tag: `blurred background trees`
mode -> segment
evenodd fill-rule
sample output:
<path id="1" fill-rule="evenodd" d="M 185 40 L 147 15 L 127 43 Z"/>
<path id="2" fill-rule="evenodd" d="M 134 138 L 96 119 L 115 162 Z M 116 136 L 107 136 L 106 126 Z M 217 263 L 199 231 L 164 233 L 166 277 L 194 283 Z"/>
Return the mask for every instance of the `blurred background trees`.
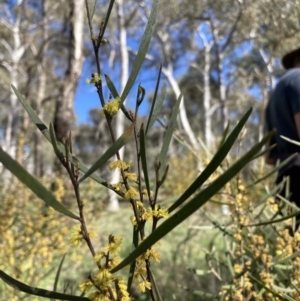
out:
<path id="1" fill-rule="evenodd" d="M 300 12 L 300 0 L 220 0 L 216 1 L 198 0 L 161 0 L 159 14 L 155 32 L 141 73 L 137 80 L 146 90 L 146 99 L 142 105 L 138 123 L 146 121 L 143 114 L 150 105 L 160 64 L 162 65 L 162 79 L 159 90 L 161 96 L 166 85 L 165 99 L 157 125 L 163 125 L 171 114 L 176 98 L 182 93 L 183 99 L 175 133 L 170 149 L 170 166 L 168 178 L 163 187 L 161 199 L 173 197 L 183 192 L 210 159 L 209 153 L 215 153 L 228 121 L 232 126 L 250 106 L 254 106 L 254 112 L 247 124 L 247 137 L 234 150 L 233 155 L 238 155 L 262 138 L 264 129 L 264 111 L 269 95 L 283 71 L 280 60 L 284 53 L 299 46 Z M 94 163 L 111 144 L 106 123 L 100 113 L 100 105 L 90 109 L 87 123 L 77 123 L 74 111 L 74 101 L 80 90 L 80 85 L 96 71 L 92 57 L 83 0 L 62 1 L 40 0 L 1 0 L 0 5 L 0 79 L 1 90 L 0 101 L 0 145 L 30 171 L 39 177 L 52 175 L 55 170 L 53 152 L 40 133 L 31 124 L 11 88 L 11 84 L 17 87 L 46 124 L 54 120 L 57 137 L 62 140 L 72 128 L 75 152 L 88 166 Z M 40 266 L 36 263 L 35 271 L 31 272 L 27 266 L 19 266 L 19 262 L 34 262 L 37 249 L 42 248 L 48 250 L 40 260 L 44 267 L 51 264 L 54 250 L 64 253 L 65 249 L 64 239 L 69 229 L 58 229 L 58 218 L 42 206 L 34 207 L 35 197 L 23 193 L 23 188 L 18 186 L 10 190 L 0 181 L 3 214 L 0 225 L 3 233 L 11 227 L 12 231 L 6 233 L 4 240 L 9 242 L 10 257 L 1 256 L 2 262 L 15 268 L 15 276 L 21 275 L 34 284 Z M 105 37 L 108 43 L 101 48 L 102 72 L 112 78 L 120 95 L 124 88 L 150 11 L 151 1 L 130 0 L 124 1 L 118 0 L 115 4 Z M 211 281 L 212 277 L 198 280 L 191 276 L 186 267 L 203 266 L 203 255 L 211 246 L 209 240 L 212 232 L 198 232 L 201 237 L 194 245 L 189 246 L 186 242 L 196 236 L 189 224 L 201 226 L 205 216 L 203 212 L 177 230 L 182 233 L 171 238 L 172 254 L 168 251 L 163 256 L 168 259 L 164 267 L 157 270 L 170 273 L 163 284 L 171 291 L 165 294 L 169 297 L 174 288 L 169 286 L 172 278 L 177 278 L 178 283 L 197 283 L 198 287 L 206 285 L 218 287 L 221 283 Z M 99 226 L 99 216 L 110 199 L 110 209 L 118 209 L 118 200 L 115 195 L 109 195 L 103 187 L 95 189 L 95 183 L 90 181 L 85 189 L 85 198 L 92 201 L 88 204 L 95 225 Z M 148 136 L 152 141 L 147 145 L 148 165 L 153 164 L 161 146 L 165 128 L 161 126 L 154 126 Z M 99 29 L 104 19 L 108 1 L 98 0 L 93 21 Z M 120 214 L 100 221 L 101 227 L 110 226 L 119 227 L 126 214 Z M 120 135 L 126 127 L 126 122 L 120 114 L 115 120 L 116 134 Z M 134 160 L 132 143 L 128 143 L 123 151 L 126 161 Z M 254 202 L 263 199 L 265 187 L 258 191 L 253 188 L 251 198 Z M 34 212 L 24 220 L 14 215 L 17 208 Z M 35 234 L 43 232 L 54 239 L 37 244 Z M 127 99 L 125 106 L 132 109 L 136 95 L 134 90 Z M 107 170 L 100 175 L 109 181 L 119 181 Z M 19 254 L 19 245 L 26 243 L 26 254 Z M 91 93 L 79 101 L 88 103 Z M 37 221 L 42 211 L 46 219 Z M 110 92 L 106 89 L 105 99 L 110 99 Z M 9 175 L 1 170 L 2 180 Z M 32 237 L 33 250 L 27 237 Z M 96 95 L 96 90 L 90 85 L 92 92 Z M 64 183 L 55 184 L 62 189 Z M 91 8 L 95 1 L 89 0 Z M 178 257 L 180 249 L 185 251 Z M 249 174 L 249 167 L 243 172 Z"/>
<path id="2" fill-rule="evenodd" d="M 248 125 L 247 140 L 244 147 L 254 144 L 263 134 L 264 110 L 270 91 L 283 71 L 279 59 L 285 52 L 298 46 L 300 5 L 297 1 L 270 0 L 256 1 L 242 0 L 202 1 L 190 1 L 184 0 L 168 1 L 162 0 L 155 32 L 139 81 L 146 89 L 148 100 L 143 106 L 149 106 L 159 66 L 162 63 L 162 79 L 167 85 L 166 97 L 161 113 L 161 124 L 170 115 L 175 99 L 183 92 L 183 99 L 179 114 L 177 135 L 196 153 L 203 152 L 203 142 L 209 150 L 214 151 L 228 122 L 234 123 L 249 106 L 254 106 L 254 113 Z M 1 145 L 22 163 L 30 167 L 38 177 L 53 168 L 52 157 L 44 146 L 39 133 L 28 124 L 28 117 L 20 107 L 15 95 L 11 91 L 10 84 L 15 85 L 24 95 L 45 122 L 54 121 L 58 138 L 62 139 L 72 128 L 77 153 L 88 164 L 94 162 L 105 150 L 110 142 L 98 108 L 91 108 L 89 122 L 84 124 L 74 121 L 74 102 L 79 81 L 90 77 L 94 70 L 89 39 L 85 31 L 84 1 L 61 2 L 26 0 L 1 1 L 0 8 L 1 19 L 0 68 L 1 94 L 0 137 Z M 137 51 L 138 39 L 145 26 L 152 1 L 116 1 L 106 35 L 107 45 L 103 46 L 100 54 L 105 62 L 103 72 L 119 83 L 117 88 L 120 94 L 124 88 L 132 62 Z M 99 26 L 104 19 L 107 2 L 99 0 L 93 22 Z M 186 150 L 174 139 L 172 153 L 181 156 L 186 155 Z M 120 115 L 115 123 L 117 136 L 123 132 L 125 120 Z M 151 132 L 154 145 L 159 145 L 162 133 L 157 127 Z M 134 104 L 130 94 L 126 103 L 129 108 Z M 124 156 L 130 157 L 130 150 L 124 150 Z M 150 152 L 155 157 L 155 148 Z M 81 101 L 88 102 L 88 96 Z"/>

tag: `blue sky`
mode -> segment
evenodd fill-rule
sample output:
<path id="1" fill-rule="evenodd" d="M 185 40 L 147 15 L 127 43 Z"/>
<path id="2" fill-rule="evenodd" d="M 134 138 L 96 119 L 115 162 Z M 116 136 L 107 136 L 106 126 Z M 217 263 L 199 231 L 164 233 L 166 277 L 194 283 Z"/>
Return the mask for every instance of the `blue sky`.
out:
<path id="1" fill-rule="evenodd" d="M 77 123 L 89 123 L 89 111 L 93 108 L 101 108 L 101 105 L 95 87 L 86 83 L 86 79 L 90 78 L 94 70 L 91 70 L 91 66 L 87 61 L 83 67 L 82 75 L 80 79 L 75 98 L 75 103 L 74 108 L 77 119 Z M 158 74 L 158 69 L 154 68 L 150 69 L 148 68 L 146 72 L 141 71 L 132 89 L 127 98 L 127 102 L 126 107 L 132 110 L 135 106 L 136 93 L 139 83 L 146 89 L 146 95 L 144 99 L 143 103 L 140 108 L 140 114 L 146 114 L 147 110 L 149 106 L 148 98 L 150 93 L 153 92 L 156 84 L 156 78 Z M 104 95 L 107 100 L 109 96 L 109 92 L 104 79 L 103 84 Z M 114 81 L 114 78 L 111 78 L 117 88 L 119 83 Z M 161 79 L 160 88 L 162 84 L 162 80 Z M 112 73 L 112 77 L 115 72 Z"/>

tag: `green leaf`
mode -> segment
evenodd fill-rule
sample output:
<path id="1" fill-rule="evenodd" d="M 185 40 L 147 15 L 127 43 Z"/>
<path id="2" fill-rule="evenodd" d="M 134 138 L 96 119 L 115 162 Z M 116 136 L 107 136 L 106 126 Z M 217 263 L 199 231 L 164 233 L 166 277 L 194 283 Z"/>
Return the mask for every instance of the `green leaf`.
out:
<path id="1" fill-rule="evenodd" d="M 185 289 L 189 291 L 194 295 L 202 297 L 201 299 L 202 301 L 204 297 L 206 301 L 207 300 L 209 299 L 212 300 L 219 300 L 220 298 L 220 296 L 218 295 L 214 295 L 210 293 L 206 292 L 203 292 L 199 290 L 195 290 Z"/>
<path id="2" fill-rule="evenodd" d="M 101 35 L 99 41 L 100 44 L 102 40 L 105 33 L 106 28 L 109 20 L 110 16 L 115 0 L 111 0 L 106 14 L 105 20 L 103 26 Z"/>
<path id="3" fill-rule="evenodd" d="M 266 290 L 270 292 L 275 296 L 281 300 L 294 301 L 296 300 L 292 298 L 287 295 L 282 293 L 283 294 L 279 294 L 272 289 L 271 289 L 268 287 L 261 281 L 256 278 L 251 274 L 248 274 L 248 277 L 253 280 L 253 281 L 257 283 Z"/>
<path id="4" fill-rule="evenodd" d="M 120 97 L 115 86 L 109 76 L 105 74 L 105 77 L 107 85 L 110 91 L 114 98 Z M 132 121 L 132 118 L 130 116 L 123 103 L 122 102 L 120 107 L 125 116 L 131 121 Z"/>
<path id="5" fill-rule="evenodd" d="M 3 151 L 0 146 L 0 161 L 3 165 L 6 168 L 20 180 L 24 184 L 32 191 L 49 206 L 50 206 L 58 212 L 77 220 L 81 219 L 70 211 L 58 201 L 56 199 L 52 192 L 46 189 L 35 177 L 30 174 L 16 161 L 10 157 L 7 153 Z"/>
<path id="6" fill-rule="evenodd" d="M 160 64 L 159 72 L 157 80 L 155 89 L 152 103 L 148 118 L 147 126 L 146 127 L 146 131 L 145 131 L 147 134 L 149 123 L 150 119 L 151 120 L 153 112 L 153 110 L 155 106 L 157 98 L 157 95 L 159 87 L 161 75 L 162 69 L 162 64 Z"/>
<path id="7" fill-rule="evenodd" d="M 270 146 L 258 153 L 252 160 L 254 160 L 266 154 L 267 153 L 269 153 L 272 149 L 276 147 L 276 144 L 274 144 Z"/>
<path id="8" fill-rule="evenodd" d="M 105 75 L 106 82 L 109 89 L 113 97 L 115 98 L 119 97 L 119 95 L 116 88 L 114 84 L 108 75 L 105 74 L 104 77 Z"/>
<path id="9" fill-rule="evenodd" d="M 141 42 L 139 46 L 138 52 L 133 63 L 133 66 L 128 80 L 126 84 L 123 92 L 121 97 L 122 103 L 125 100 L 134 83 L 139 72 L 141 68 L 143 62 L 147 53 L 151 38 L 153 34 L 157 15 L 158 11 L 158 0 L 154 0 L 153 3 L 150 15 L 145 30 L 144 34 L 141 40 Z"/>
<path id="10" fill-rule="evenodd" d="M 11 277 L 4 272 L 0 270 L 0 278 L 7 284 L 18 290 L 28 294 L 42 297 L 51 299 L 51 298 L 60 300 L 77 301 L 89 301 L 89 299 L 85 297 L 82 297 L 59 293 L 47 290 L 29 286 Z"/>
<path id="11" fill-rule="evenodd" d="M 97 4 L 97 0 L 94 0 L 93 2 L 93 6 L 91 12 L 90 13 L 90 17 L 92 21 L 96 8 Z"/>
<path id="12" fill-rule="evenodd" d="M 113 156 L 128 142 L 133 131 L 134 125 L 132 124 L 115 142 L 114 144 L 110 146 L 106 152 L 96 161 L 84 175 L 79 181 L 79 183 L 83 182 L 84 180 L 90 176 Z"/>
<path id="13" fill-rule="evenodd" d="M 47 140 L 51 143 L 51 139 L 49 131 L 47 127 L 37 115 L 31 107 L 25 100 L 23 97 L 16 88 L 12 85 L 12 88 L 17 96 L 22 105 L 29 115 L 32 120 Z M 83 172 L 85 173 L 88 171 L 88 167 L 87 167 L 75 157 L 72 155 L 70 155 L 70 162 L 77 167 Z M 98 176 L 94 174 L 90 176 L 90 177 L 102 185 L 108 188 L 110 188 L 106 180 L 105 180 Z M 63 153 L 64 157 L 65 155 L 65 147 L 59 142 L 57 142 L 59 151 Z"/>
<path id="14" fill-rule="evenodd" d="M 212 270 L 206 270 L 194 269 L 190 269 L 190 271 L 199 276 L 203 276 L 207 275 L 212 274 Z"/>
<path id="15" fill-rule="evenodd" d="M 279 219 L 263 222 L 258 223 L 254 224 L 250 224 L 246 226 L 248 227 L 253 227 L 265 225 L 273 224 L 281 222 L 297 216 L 300 215 L 300 210 L 296 212 L 292 214 L 291 214 Z"/>
<path id="16" fill-rule="evenodd" d="M 136 261 L 134 260 L 131 264 L 130 266 L 128 279 L 127 284 L 127 288 L 128 292 L 130 292 L 132 283 L 133 281 L 134 273 L 136 266 Z M 137 226 L 133 226 L 133 239 L 132 237 L 133 246 L 135 249 L 138 245 L 139 241 L 139 230 Z"/>
<path id="17" fill-rule="evenodd" d="M 158 100 L 152 103 L 152 104 L 148 121 L 145 132 L 147 136 L 147 134 L 151 127 L 152 127 L 158 116 L 161 111 L 161 110 L 166 93 L 166 82 L 164 82 L 163 85 L 160 95 L 158 96 Z M 153 114 L 152 112 L 153 110 Z"/>
<path id="18" fill-rule="evenodd" d="M 281 258 L 277 261 L 280 262 L 284 262 L 282 261 L 287 262 L 291 262 L 291 260 L 299 256 L 300 256 L 300 251 L 297 251 L 295 252 L 291 255 L 287 257 L 281 256 Z"/>
<path id="19" fill-rule="evenodd" d="M 279 164 L 277 166 L 264 176 L 258 179 L 252 183 L 246 186 L 246 189 L 252 186 L 257 184 L 265 179 L 269 178 L 270 176 L 279 170 L 293 159 L 297 156 L 297 153 L 295 153 Z"/>
<path id="20" fill-rule="evenodd" d="M 300 146 L 300 142 L 298 141 L 293 140 L 284 136 L 280 136 L 281 138 L 289 142 L 298 146 Z"/>
<path id="21" fill-rule="evenodd" d="M 230 123 L 229 121 L 222 136 L 222 138 L 219 144 L 218 149 L 220 149 L 226 140 L 229 132 Z"/>
<path id="22" fill-rule="evenodd" d="M 64 157 L 63 156 L 62 152 L 59 151 L 58 144 L 56 137 L 54 128 L 52 123 L 50 123 L 49 129 L 51 142 L 55 153 L 58 159 L 60 160 Z"/>
<path id="23" fill-rule="evenodd" d="M 55 278 L 53 289 L 54 293 L 55 292 L 57 291 L 58 283 L 60 275 L 60 274 L 63 264 L 66 254 L 64 254 L 59 265 Z"/>
<path id="24" fill-rule="evenodd" d="M 156 281 L 150 267 L 149 268 L 149 272 L 152 286 L 151 288 L 153 291 L 156 297 L 156 300 L 161 301 L 162 301 L 162 298 L 157 286 Z"/>
<path id="25" fill-rule="evenodd" d="M 140 131 L 140 153 L 142 166 L 145 182 L 148 195 L 149 197 L 150 195 L 150 186 L 148 173 L 147 160 L 147 156 L 146 151 L 144 126 L 143 123 L 142 123 Z"/>
<path id="26" fill-rule="evenodd" d="M 180 94 L 176 102 L 170 119 L 167 128 L 165 136 L 163 140 L 163 143 L 161 151 L 160 150 L 159 160 L 161 164 L 160 170 L 164 172 L 165 172 L 166 166 L 167 155 L 174 130 L 176 126 L 176 121 L 182 97 L 182 94 Z"/>
<path id="27" fill-rule="evenodd" d="M 188 217 L 201 207 L 213 196 L 229 181 L 240 172 L 240 171 L 252 158 L 256 154 L 260 151 L 260 150 L 270 138 L 272 135 L 272 133 L 266 136 L 262 141 L 258 143 L 253 147 L 243 156 L 226 171 L 205 189 L 198 194 L 187 203 L 174 214 L 167 219 L 143 241 L 139 245 L 134 251 L 121 262 L 118 266 L 111 270 L 112 274 L 129 264 L 148 249 L 152 246 L 163 237 L 170 232 Z"/>
<path id="28" fill-rule="evenodd" d="M 189 187 L 173 205 L 169 209 L 169 214 L 189 198 L 195 191 L 201 187 L 204 183 L 211 175 L 220 165 L 227 155 L 233 145 L 248 119 L 252 111 L 251 107 L 241 119 L 225 141 L 207 166 L 204 170 L 199 176 Z"/>

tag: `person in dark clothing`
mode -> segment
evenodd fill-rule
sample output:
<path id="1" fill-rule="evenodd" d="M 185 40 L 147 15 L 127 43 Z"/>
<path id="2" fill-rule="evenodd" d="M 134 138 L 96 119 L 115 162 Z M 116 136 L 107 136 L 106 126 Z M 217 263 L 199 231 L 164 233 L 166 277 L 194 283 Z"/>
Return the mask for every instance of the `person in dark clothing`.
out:
<path id="1" fill-rule="evenodd" d="M 282 139 L 281 136 L 284 136 L 295 141 L 300 142 L 300 47 L 283 56 L 282 63 L 286 70 L 273 91 L 266 109 L 266 113 L 265 117 L 266 121 L 266 131 L 276 130 L 275 134 L 269 143 L 271 145 L 276 143 L 276 147 L 271 150 L 266 156 L 266 163 L 273 165 L 275 165 L 277 160 L 282 161 L 286 159 L 294 153 L 300 153 L 300 146 Z M 289 200 L 300 207 L 300 155 L 299 155 L 279 171 L 276 181 L 276 184 L 280 184 L 284 177 L 289 177 Z M 278 193 L 285 198 L 285 187 Z M 297 216 L 297 225 L 300 221 L 300 216 Z"/>

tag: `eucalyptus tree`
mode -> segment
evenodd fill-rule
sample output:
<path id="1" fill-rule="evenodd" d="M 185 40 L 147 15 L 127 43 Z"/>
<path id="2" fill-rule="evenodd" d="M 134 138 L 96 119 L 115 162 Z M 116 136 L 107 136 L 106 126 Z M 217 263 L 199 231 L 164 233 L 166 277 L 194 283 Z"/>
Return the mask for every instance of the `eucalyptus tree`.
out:
<path id="1" fill-rule="evenodd" d="M 290 51 L 295 48 L 300 46 L 299 39 L 300 21 L 300 1 L 262 0 L 264 1 L 252 1 L 251 8 L 246 11 L 246 18 L 251 21 L 250 25 L 245 23 L 241 30 L 245 36 L 245 40 L 249 42 L 248 50 L 237 62 L 237 70 L 242 77 L 251 79 L 249 82 L 251 87 L 255 92 L 258 121 L 258 137 L 262 137 L 264 130 L 264 110 L 270 93 L 276 84 L 276 80 L 283 72 L 281 64 L 281 58 L 283 54 Z"/>
<path id="2" fill-rule="evenodd" d="M 74 124 L 73 104 L 74 98 L 83 60 L 82 44 L 84 13 L 84 1 L 75 1 L 62 5 L 58 2 L 30 0 L 21 0 L 17 1 L 5 1 L 1 3 L 0 9 L 2 28 L 1 33 L 1 58 L 0 62 L 3 86 L 9 101 L 4 108 L 6 114 L 2 123 L 4 131 L 4 146 L 13 156 L 17 151 L 17 156 L 22 164 L 24 132 L 28 131 L 28 116 L 20 109 L 20 105 L 10 87 L 11 83 L 17 87 L 26 97 L 37 111 L 40 117 L 48 122 L 54 119 L 57 132 L 60 139 L 69 131 Z M 40 133 L 34 132 L 34 139 L 27 141 L 28 149 L 34 148 L 33 162 L 35 174 L 39 177 L 42 173 Z"/>
<path id="3" fill-rule="evenodd" d="M 25 52 L 29 45 L 28 41 L 26 41 L 26 36 L 28 36 L 24 27 L 26 20 L 24 17 L 24 0 L 18 0 L 14 5 L 8 1 L 1 4 L 0 8 L 2 29 L 0 34 L 1 36 L 1 41 L 0 45 L 1 49 L 1 59 L 0 64 L 2 68 L 2 74 L 3 92 L 7 95 L 9 100 L 7 104 L 6 115 L 4 142 L 4 149 L 9 152 L 13 156 L 15 156 L 16 138 L 16 132 L 20 117 L 18 110 L 19 107 L 16 95 L 10 92 L 10 85 L 12 84 L 17 87 L 19 86 L 22 81 L 21 73 L 24 72 L 20 65 Z"/>
<path id="4" fill-rule="evenodd" d="M 61 78 L 61 84 L 59 88 L 59 94 L 56 100 L 54 118 L 54 126 L 58 140 L 61 141 L 68 136 L 71 129 L 74 123 L 74 99 L 79 79 L 81 74 L 83 62 L 83 52 L 84 18 L 85 14 L 84 11 L 84 0 L 74 0 L 69 2 L 68 15 L 63 25 L 67 32 L 65 44 L 66 42 L 66 50 L 68 54 L 66 67 Z"/>
<path id="5" fill-rule="evenodd" d="M 206 145 L 210 147 L 214 144 L 215 136 L 219 136 L 224 130 L 229 118 L 227 103 L 227 97 L 233 78 L 229 78 L 232 73 L 230 65 L 234 53 L 242 42 L 240 27 L 245 20 L 244 13 L 249 5 L 237 0 L 229 1 L 178 1 L 170 3 L 162 0 L 160 15 L 156 27 L 155 41 L 152 48 L 147 57 L 152 62 L 162 61 L 163 66 L 162 71 L 177 98 L 182 91 L 179 82 L 178 74 L 189 73 L 198 77 L 194 81 L 197 88 L 194 99 L 194 104 L 185 97 L 181 105 L 179 114 L 182 127 L 190 143 L 194 149 L 200 149 L 199 136 L 200 129 L 190 125 L 195 123 L 189 118 L 187 105 L 193 105 L 195 111 L 199 111 L 204 121 L 203 137 Z M 147 5 L 140 3 L 147 15 Z M 216 124 L 212 125 L 212 120 L 216 120 L 215 116 L 220 121 Z M 212 87 L 212 82 L 217 85 Z M 212 97 L 212 88 L 214 91 Z"/>

